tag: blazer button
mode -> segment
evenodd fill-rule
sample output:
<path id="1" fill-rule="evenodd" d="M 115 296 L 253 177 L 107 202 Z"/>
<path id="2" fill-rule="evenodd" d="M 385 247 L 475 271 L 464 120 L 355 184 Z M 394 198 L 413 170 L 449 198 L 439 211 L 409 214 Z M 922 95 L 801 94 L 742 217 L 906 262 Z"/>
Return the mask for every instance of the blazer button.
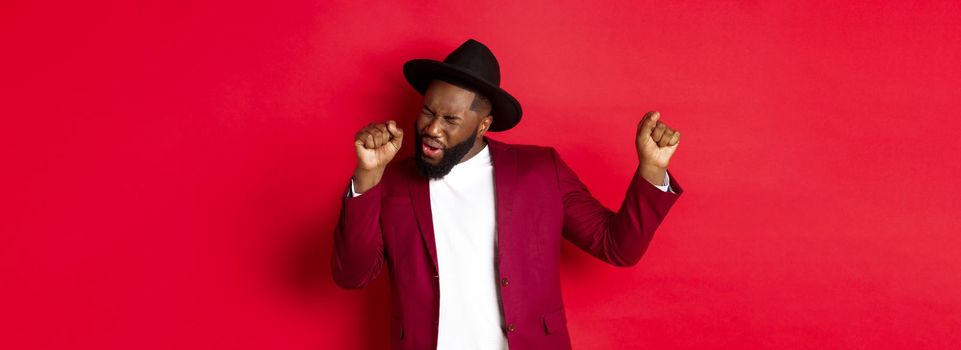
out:
<path id="1" fill-rule="evenodd" d="M 511 332 L 515 332 L 516 328 L 514 324 L 513 323 L 509 323 L 511 324 L 508 324 L 508 331 Z"/>
<path id="2" fill-rule="evenodd" d="M 501 282 L 502 286 L 508 286 L 509 282 L 508 283 L 508 278 L 504 277 L 506 278 L 502 278 Z"/>

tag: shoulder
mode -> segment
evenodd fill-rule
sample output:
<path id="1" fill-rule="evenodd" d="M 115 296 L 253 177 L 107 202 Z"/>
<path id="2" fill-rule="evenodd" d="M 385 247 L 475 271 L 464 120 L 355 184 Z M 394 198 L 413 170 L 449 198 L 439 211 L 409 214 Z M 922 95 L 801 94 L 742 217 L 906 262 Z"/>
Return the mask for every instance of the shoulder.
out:
<path id="1" fill-rule="evenodd" d="M 495 140 L 488 139 L 493 151 L 509 152 L 515 154 L 520 160 L 533 160 L 545 158 L 549 159 L 555 157 L 557 152 L 553 147 L 540 145 L 507 143 Z"/>
<path id="2" fill-rule="evenodd" d="M 398 157 L 389 162 L 385 168 L 383 175 L 378 186 L 382 188 L 385 196 L 405 195 L 408 184 L 412 180 L 416 173 L 416 166 L 411 155 L 406 157 Z"/>
<path id="3" fill-rule="evenodd" d="M 385 169 L 384 176 L 386 178 L 397 181 L 401 181 L 411 176 L 416 170 L 416 166 L 412 154 L 398 159 L 396 158 L 387 165 Z"/>
<path id="4" fill-rule="evenodd" d="M 556 150 L 552 147 L 548 146 L 528 144 L 520 144 L 506 143 L 490 139 L 488 144 L 492 146 L 491 152 L 496 168 L 498 155 L 507 155 L 509 164 L 515 164 L 525 171 L 533 171 L 537 172 L 555 168 L 559 157 Z"/>

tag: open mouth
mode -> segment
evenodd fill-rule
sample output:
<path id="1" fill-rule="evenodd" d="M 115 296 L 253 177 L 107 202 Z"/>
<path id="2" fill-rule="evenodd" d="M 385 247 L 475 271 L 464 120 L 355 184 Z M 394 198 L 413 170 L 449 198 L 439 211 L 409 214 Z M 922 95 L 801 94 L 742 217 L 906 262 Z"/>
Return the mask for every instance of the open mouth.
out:
<path id="1" fill-rule="evenodd" d="M 422 150 L 423 154 L 431 158 L 437 158 L 441 155 L 443 151 L 443 147 L 439 143 L 434 140 L 430 139 L 424 139 L 422 143 Z"/>
<path id="2" fill-rule="evenodd" d="M 442 148 L 433 147 L 429 145 L 425 144 L 423 144 L 422 149 L 423 153 L 427 156 L 433 158 L 437 158 L 442 152 Z"/>

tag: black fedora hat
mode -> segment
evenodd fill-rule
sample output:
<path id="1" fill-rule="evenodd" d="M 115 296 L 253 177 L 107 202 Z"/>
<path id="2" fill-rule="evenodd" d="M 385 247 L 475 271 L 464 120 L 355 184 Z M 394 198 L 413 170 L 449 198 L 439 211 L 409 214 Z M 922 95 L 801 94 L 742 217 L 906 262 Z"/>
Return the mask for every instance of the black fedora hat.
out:
<path id="1" fill-rule="evenodd" d="M 473 39 L 469 39 L 448 55 L 443 62 L 429 59 L 414 59 L 407 62 L 403 65 L 403 71 L 407 80 L 419 93 L 423 95 L 431 81 L 437 79 L 455 83 L 466 84 L 488 98 L 491 102 L 493 119 L 489 131 L 505 131 L 517 125 L 521 118 L 522 110 L 518 101 L 508 93 L 499 87 L 500 83 L 500 74 L 498 61 L 490 50 L 483 44 Z"/>

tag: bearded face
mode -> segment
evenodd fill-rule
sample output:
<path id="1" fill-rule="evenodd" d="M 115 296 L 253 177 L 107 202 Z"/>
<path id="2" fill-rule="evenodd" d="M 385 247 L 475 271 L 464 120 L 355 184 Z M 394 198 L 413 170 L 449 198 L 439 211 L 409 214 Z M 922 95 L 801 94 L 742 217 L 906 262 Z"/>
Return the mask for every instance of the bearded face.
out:
<path id="1" fill-rule="evenodd" d="M 415 160 L 417 167 L 421 174 L 431 179 L 437 179 L 442 178 L 448 174 L 456 164 L 460 163 L 466 154 L 470 151 L 476 140 L 478 132 L 474 132 L 465 140 L 452 146 L 445 147 L 432 138 L 422 134 L 421 130 L 415 129 L 417 132 L 415 139 Z M 431 160 L 435 160 L 432 164 Z"/>

